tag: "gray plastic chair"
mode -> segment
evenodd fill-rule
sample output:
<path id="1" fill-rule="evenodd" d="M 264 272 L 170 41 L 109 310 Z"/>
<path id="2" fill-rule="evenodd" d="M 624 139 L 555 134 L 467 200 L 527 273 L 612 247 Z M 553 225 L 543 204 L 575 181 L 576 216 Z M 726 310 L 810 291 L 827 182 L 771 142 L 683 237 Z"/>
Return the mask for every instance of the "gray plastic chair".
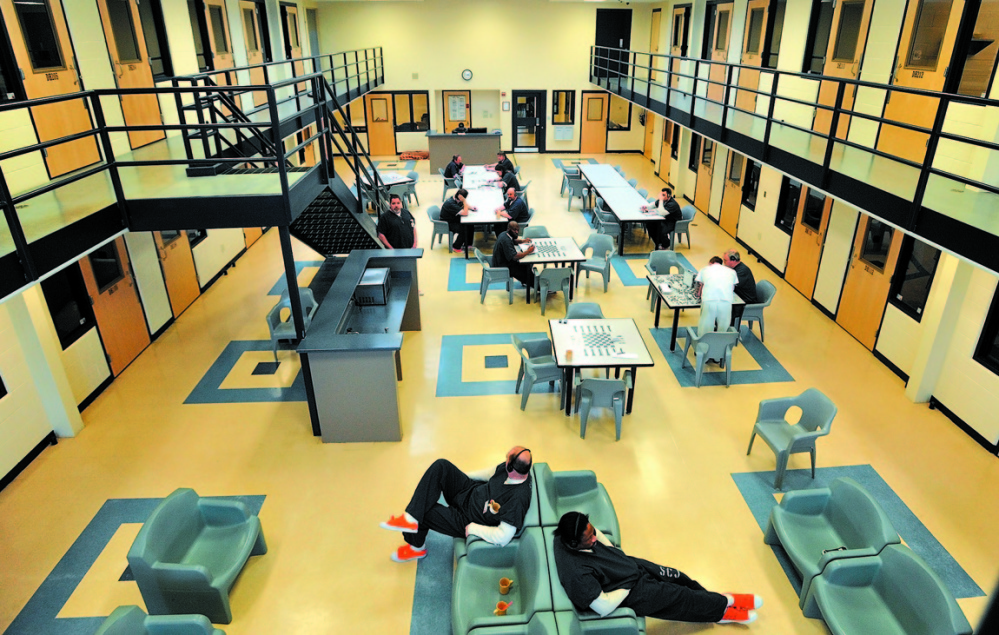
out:
<path id="1" fill-rule="evenodd" d="M 563 378 L 562 370 L 557 367 L 555 360 L 544 357 L 537 361 L 529 356 L 526 348 L 522 348 L 520 352 L 523 369 L 521 411 L 525 410 L 527 402 L 535 384 L 548 382 L 550 386 L 554 387 L 555 382 L 559 382 L 559 387 Z"/>
<path id="2" fill-rule="evenodd" d="M 566 183 L 570 193 L 567 211 L 571 210 L 573 200 L 578 197 L 581 199 L 581 209 L 586 212 L 586 206 L 589 195 L 589 189 L 585 180 L 572 178 L 570 177 Z"/>
<path id="3" fill-rule="evenodd" d="M 631 376 L 630 371 L 626 371 L 621 379 L 605 379 L 595 378 L 577 379 L 575 408 L 580 417 L 580 437 L 585 438 L 588 417 L 592 407 L 603 407 L 610 408 L 614 413 L 616 425 L 616 440 L 620 440 L 622 424 L 626 401 L 627 392 L 631 385 Z"/>
<path id="4" fill-rule="evenodd" d="M 648 261 L 645 266 L 648 273 L 654 275 L 666 275 L 672 273 L 675 268 L 679 274 L 688 269 L 680 261 L 678 256 L 674 251 L 668 250 L 659 250 L 650 252 Z M 654 310 L 656 297 L 654 291 L 652 282 L 650 280 L 646 298 L 650 300 L 650 311 Z"/>
<path id="5" fill-rule="evenodd" d="M 560 192 L 560 196 L 564 196 L 565 190 L 570 179 L 580 180 L 580 170 L 576 167 L 569 167 L 563 166 L 562 169 L 563 173 L 563 177 Z"/>
<path id="6" fill-rule="evenodd" d="M 675 250 L 677 246 L 677 241 L 681 239 L 684 235 L 687 237 L 688 249 L 690 249 L 690 223 L 695 218 L 697 211 L 691 204 L 683 207 L 681 211 L 682 215 L 682 220 L 678 220 L 671 235 L 671 248 Z"/>
<path id="7" fill-rule="evenodd" d="M 197 614 L 149 616 L 139 607 L 134 605 L 118 606 L 105 620 L 94 635 L 225 635 L 224 631 L 214 628 L 206 616 Z"/>
<path id="8" fill-rule="evenodd" d="M 519 393 L 524 376 L 526 367 L 523 361 L 523 355 L 522 351 L 526 351 L 528 358 L 539 364 L 550 363 L 555 363 L 555 359 L 553 355 L 553 348 L 551 340 L 547 337 L 531 338 L 522 338 L 516 334 L 511 334 L 512 343 L 521 359 L 518 375 L 515 387 L 515 393 Z"/>
<path id="9" fill-rule="evenodd" d="M 621 224 L 611 212 L 600 211 L 599 206 L 594 211 L 594 215 L 595 227 L 598 233 L 611 237 L 616 237 L 622 241 L 622 228 Z"/>
<path id="10" fill-rule="evenodd" d="M 743 313 L 737 324 L 738 329 L 741 334 L 741 325 L 743 320 L 747 321 L 750 331 L 752 331 L 752 326 L 753 322 L 758 322 L 760 327 L 760 340 L 764 342 L 764 325 L 763 310 L 770 305 L 776 292 L 776 287 L 768 281 L 762 280 L 756 284 L 757 299 L 757 303 L 745 305 Z"/>
<path id="11" fill-rule="evenodd" d="M 695 352 L 695 386 L 700 388 L 704 366 L 708 360 L 719 360 L 724 366 L 726 373 L 726 388 L 730 385 L 732 351 L 738 339 L 738 332 L 730 326 L 726 331 L 720 332 L 711 331 L 700 335 L 694 327 L 688 327 L 681 368 L 686 366 L 688 350 L 693 344 Z"/>
<path id="12" fill-rule="evenodd" d="M 570 304 L 570 298 L 571 288 L 573 281 L 573 270 L 568 267 L 554 267 L 545 269 L 538 274 L 535 278 L 535 289 L 537 292 L 539 304 L 541 305 L 541 314 L 545 316 L 547 299 L 549 291 L 562 291 L 567 311 Z"/>
<path id="13" fill-rule="evenodd" d="M 448 190 L 454 188 L 460 188 L 460 178 L 457 177 L 453 178 L 448 178 L 444 177 L 444 168 L 439 168 L 439 173 L 443 181 L 443 186 L 442 201 L 446 200 Z"/>
<path id="14" fill-rule="evenodd" d="M 529 208 L 529 215 L 527 221 L 519 224 L 521 231 L 526 231 L 530 224 L 532 222 L 536 212 L 534 208 Z"/>
<path id="15" fill-rule="evenodd" d="M 648 190 L 643 188 L 644 189 L 638 189 L 638 191 L 639 195 L 643 198 L 648 198 Z"/>
<path id="16" fill-rule="evenodd" d="M 447 235 L 448 241 L 446 246 L 449 250 L 453 244 L 453 237 L 450 231 L 448 222 L 440 220 L 440 207 L 435 205 L 428 208 L 427 213 L 432 224 L 433 230 L 431 242 L 431 249 L 434 247 L 435 243 L 439 238 L 443 243 L 443 237 Z"/>
<path id="17" fill-rule="evenodd" d="M 588 248 L 591 252 L 590 258 L 583 262 L 579 263 L 576 274 L 577 286 L 580 274 L 585 271 L 588 280 L 591 271 L 598 273 L 603 277 L 604 290 L 606 294 L 611 274 L 611 258 L 614 252 L 614 245 L 613 240 L 610 236 L 601 234 L 591 234 L 580 249 L 585 255 Z"/>
<path id="18" fill-rule="evenodd" d="M 416 204 L 419 205 L 419 200 L 416 191 L 416 186 L 420 177 L 419 173 L 415 171 L 410 171 L 407 175 L 408 179 L 412 179 L 411 183 L 406 184 L 406 189 L 405 200 L 409 201 L 409 197 L 411 196 L 416 200 Z"/>
<path id="19" fill-rule="evenodd" d="M 516 195 L 524 199 L 525 204 L 529 204 L 527 196 L 527 192 L 528 188 L 532 181 L 530 181 L 523 185 L 521 189 L 516 191 Z"/>
<path id="20" fill-rule="evenodd" d="M 633 178 L 628 180 L 628 184 L 633 188 L 637 188 L 638 182 L 638 180 Z"/>
<path id="21" fill-rule="evenodd" d="M 490 264 L 490 260 L 478 248 L 474 248 L 475 255 L 482 267 L 482 275 L 480 285 L 480 304 L 484 303 L 485 296 L 488 289 L 493 283 L 504 282 L 509 296 L 509 304 L 513 303 L 513 283 L 508 267 L 494 267 Z"/>
<path id="22" fill-rule="evenodd" d="M 530 226 L 523 231 L 523 238 L 550 238 L 550 235 L 545 226 Z"/>
<path id="23" fill-rule="evenodd" d="M 798 396 L 765 400 L 760 402 L 757 418 L 746 454 L 750 454 L 755 437 L 758 433 L 777 456 L 777 461 L 774 488 L 780 490 L 783 480 L 790 454 L 809 452 L 811 457 L 812 478 L 814 479 L 816 458 L 816 439 L 829 434 L 832 422 L 837 413 L 837 408 L 828 397 L 815 388 L 809 388 Z M 787 411 L 793 406 L 799 407 L 802 412 L 799 422 L 793 426 L 784 419 Z"/>
<path id="24" fill-rule="evenodd" d="M 621 165 L 617 165 L 613 166 L 615 171 L 616 171 L 622 176 L 624 176 L 624 172 Z"/>
<path id="25" fill-rule="evenodd" d="M 521 169 L 521 165 L 520 167 L 519 165 L 514 167 L 514 174 L 519 177 Z"/>
<path id="26" fill-rule="evenodd" d="M 291 310 L 291 305 L 288 292 L 284 291 L 278 303 L 270 311 L 267 316 L 267 321 L 276 363 L 278 360 L 277 354 L 279 341 L 294 341 L 298 339 Z M 305 329 L 309 328 L 313 316 L 318 307 L 311 288 L 299 288 L 300 299 L 304 317 Z M 283 318 L 282 314 L 284 309 L 288 309 L 288 319 Z"/>
<path id="27" fill-rule="evenodd" d="M 592 302 L 575 302 L 569 306 L 566 315 L 566 319 L 603 319 L 604 315 L 599 304 Z"/>

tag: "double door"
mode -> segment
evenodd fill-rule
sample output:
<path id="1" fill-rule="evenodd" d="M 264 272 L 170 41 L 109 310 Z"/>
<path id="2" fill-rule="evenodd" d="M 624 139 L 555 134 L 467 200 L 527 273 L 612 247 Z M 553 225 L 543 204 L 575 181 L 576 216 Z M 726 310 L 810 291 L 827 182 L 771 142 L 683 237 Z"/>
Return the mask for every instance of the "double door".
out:
<path id="1" fill-rule="evenodd" d="M 544 152 L 546 147 L 546 91 L 519 91 L 515 90 L 511 93 L 514 104 L 512 111 L 512 129 L 514 133 L 514 151 L 533 151 Z"/>

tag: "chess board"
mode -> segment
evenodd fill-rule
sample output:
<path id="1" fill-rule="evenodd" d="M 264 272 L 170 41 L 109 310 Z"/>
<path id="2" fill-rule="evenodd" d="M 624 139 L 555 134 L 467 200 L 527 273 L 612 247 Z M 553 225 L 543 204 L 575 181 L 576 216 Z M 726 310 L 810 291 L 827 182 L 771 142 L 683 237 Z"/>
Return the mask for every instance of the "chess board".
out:
<path id="1" fill-rule="evenodd" d="M 590 325 L 586 326 L 575 326 L 574 331 L 583 344 L 582 356 L 595 356 L 600 357 L 626 353 L 621 346 L 625 340 L 623 336 L 613 334 L 609 326 L 603 325 Z"/>
<path id="2" fill-rule="evenodd" d="M 554 239 L 532 239 L 536 252 L 543 257 L 561 257 L 567 255 L 557 243 Z"/>

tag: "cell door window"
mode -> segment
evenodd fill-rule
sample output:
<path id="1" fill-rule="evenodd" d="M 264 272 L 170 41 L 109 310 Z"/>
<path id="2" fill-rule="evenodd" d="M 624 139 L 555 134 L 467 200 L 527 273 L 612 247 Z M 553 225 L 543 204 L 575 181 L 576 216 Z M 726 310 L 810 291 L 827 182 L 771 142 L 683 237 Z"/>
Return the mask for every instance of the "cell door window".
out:
<path id="1" fill-rule="evenodd" d="M 91 303 L 79 265 L 74 264 L 58 272 L 41 282 L 41 288 L 61 346 L 65 350 L 96 325 Z"/>
<path id="2" fill-rule="evenodd" d="M 89 259 L 100 294 L 124 278 L 124 272 L 115 242 L 111 242 L 99 248 L 90 254 Z"/>
<path id="3" fill-rule="evenodd" d="M 208 237 L 208 233 L 206 229 L 188 229 L 186 232 L 188 236 L 190 244 L 192 248 L 204 241 Z"/>
<path id="4" fill-rule="evenodd" d="M 775 69 L 777 68 L 782 37 L 786 6 L 786 0 L 779 0 L 774 11 L 773 22 L 773 29 L 771 33 L 770 42 L 767 55 L 763 65 L 768 68 Z"/>
<path id="5" fill-rule="evenodd" d="M 717 18 L 717 29 L 714 47 L 716 51 L 725 51 L 728 47 L 728 31 L 730 11 L 726 10 L 724 11 L 719 11 Z"/>
<path id="6" fill-rule="evenodd" d="M 242 14 L 247 47 L 249 52 L 259 52 L 260 49 L 257 32 L 255 10 L 251 8 L 246 8 L 242 10 Z"/>
<path id="7" fill-rule="evenodd" d="M 833 56 L 833 61 L 843 61 L 852 62 L 856 57 L 856 50 L 860 35 L 860 31 L 862 24 L 865 4 L 864 0 L 855 2 L 846 2 L 842 5 L 839 26 L 837 33 Z"/>
<path id="8" fill-rule="evenodd" d="M 688 168 L 692 171 L 697 172 L 700 158 L 700 144 L 701 140 L 700 136 L 692 133 L 691 136 L 691 140 L 690 151 L 688 159 Z"/>
<path id="9" fill-rule="evenodd" d="M 745 180 L 743 184 L 743 195 L 742 204 L 751 210 L 755 210 L 755 205 L 757 200 L 761 170 L 761 164 L 751 161 L 747 167 Z"/>
<path id="10" fill-rule="evenodd" d="M 761 8 L 751 10 L 749 18 L 748 36 L 746 42 L 745 53 L 756 54 L 760 53 L 763 36 L 765 10 Z"/>
<path id="11" fill-rule="evenodd" d="M 704 138 L 703 145 L 703 151 L 701 155 L 701 164 L 705 166 L 710 170 L 712 164 L 713 150 L 713 141 Z"/>
<path id="12" fill-rule="evenodd" d="M 106 0 L 112 30 L 118 55 L 118 61 L 122 63 L 133 63 L 142 61 L 137 39 L 129 0 Z"/>
<path id="13" fill-rule="evenodd" d="M 804 63 L 803 72 L 809 73 L 822 74 L 825 66 L 825 59 L 832 27 L 834 8 L 833 0 L 821 0 L 814 3 L 806 45 L 806 55 Z"/>
<path id="14" fill-rule="evenodd" d="M 200 72 L 205 72 L 213 70 L 211 57 L 206 50 L 205 45 L 207 38 L 206 26 L 204 20 L 203 5 L 195 0 L 188 0 L 188 5 L 189 17 L 192 29 L 192 33 L 196 56 Z"/>
<path id="15" fill-rule="evenodd" d="M 14 60 L 14 56 L 4 28 L 0 33 L 0 103 L 25 99 L 23 85 L 20 78 L 17 65 Z M 0 16 L 0 27 L 4 26 L 2 18 Z"/>
<path id="16" fill-rule="evenodd" d="M 729 170 L 727 177 L 729 181 L 736 183 L 740 183 L 742 178 L 742 171 L 744 160 L 743 154 L 733 153 L 730 163 Z"/>
<path id="17" fill-rule="evenodd" d="M 906 236 L 903 241 L 889 297 L 891 303 L 918 322 L 926 305 L 940 255 L 940 251 L 910 236 Z"/>
<path id="18" fill-rule="evenodd" d="M 161 0 L 142 0 L 138 5 L 139 14 L 150 66 L 155 80 L 160 80 L 170 77 L 173 73 L 162 10 Z"/>
<path id="19" fill-rule="evenodd" d="M 222 8 L 216 5 L 209 6 L 210 19 L 213 37 L 217 51 L 217 53 L 230 53 L 230 48 L 226 33 L 225 23 Z"/>
<path id="20" fill-rule="evenodd" d="M 33 70 L 39 71 L 65 68 L 64 58 L 60 46 L 49 4 L 50 0 L 35 0 L 31 2 L 16 2 L 14 6 L 21 28 Z"/>
<path id="21" fill-rule="evenodd" d="M 681 47 L 683 42 L 683 31 L 684 33 L 683 24 L 684 21 L 682 13 L 674 15 L 674 20 L 672 34 L 672 41 L 671 46 L 672 48 Z"/>
<path id="22" fill-rule="evenodd" d="M 861 248 L 860 260 L 871 267 L 883 272 L 889 252 L 894 231 L 892 227 L 872 217 L 869 220 L 866 233 Z"/>
<path id="23" fill-rule="evenodd" d="M 553 124 L 559 124 L 568 125 L 574 123 L 575 99 L 575 91 L 567 90 L 556 90 L 553 94 L 553 109 L 552 118 Z"/>
<path id="24" fill-rule="evenodd" d="M 787 233 L 792 234 L 795 223 L 801 192 L 801 183 L 793 179 L 784 176 L 782 187 L 781 194 L 778 200 L 778 205 L 775 225 Z"/>
<path id="25" fill-rule="evenodd" d="M 941 49 L 952 5 L 952 0 L 920 0 L 915 20 L 915 24 L 910 46 L 906 60 L 906 67 L 935 71 L 940 57 Z"/>
<path id="26" fill-rule="evenodd" d="M 671 129 L 670 142 L 671 154 L 671 158 L 675 160 L 678 159 L 680 132 L 678 127 L 676 124 L 670 123 Z"/>
<path id="27" fill-rule="evenodd" d="M 815 232 L 820 232 L 823 213 L 825 205 L 826 197 L 823 193 L 810 188 L 807 194 L 804 211 L 802 217 L 802 224 Z"/>

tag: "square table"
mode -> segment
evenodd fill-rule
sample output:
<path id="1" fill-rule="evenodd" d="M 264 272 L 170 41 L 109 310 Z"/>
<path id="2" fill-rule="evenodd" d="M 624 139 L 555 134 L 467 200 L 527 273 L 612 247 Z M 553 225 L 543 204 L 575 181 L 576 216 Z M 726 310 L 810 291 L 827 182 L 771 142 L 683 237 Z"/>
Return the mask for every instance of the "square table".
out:
<path id="1" fill-rule="evenodd" d="M 465 240 L 465 260 L 469 257 L 469 248 L 474 236 L 475 227 L 481 225 L 489 226 L 505 222 L 505 218 L 497 215 L 496 210 L 503 207 L 503 194 L 498 188 L 486 186 L 468 190 L 468 195 L 466 201 L 470 207 L 475 207 L 477 211 L 469 211 L 468 215 L 462 216 L 460 221 L 462 225 L 472 225 L 472 235 L 469 240 Z"/>
<path id="2" fill-rule="evenodd" d="M 530 243 L 517 245 L 518 251 L 524 251 L 528 244 L 534 244 L 536 251 L 520 260 L 521 263 L 529 265 L 540 264 L 567 264 L 573 271 L 573 281 L 575 281 L 577 263 L 585 261 L 585 256 L 573 238 L 565 237 L 558 238 L 532 238 Z M 570 287 L 570 301 L 574 294 L 575 282 Z"/>
<path id="3" fill-rule="evenodd" d="M 679 274 L 654 275 L 650 274 L 646 276 L 657 293 L 655 327 L 659 328 L 661 306 L 665 301 L 666 307 L 674 310 L 670 347 L 670 351 L 675 351 L 679 316 L 681 309 L 700 309 L 701 299 L 696 295 L 693 288 L 684 284 L 682 272 Z M 746 304 L 740 297 L 733 292 L 733 305 Z"/>
<path id="4" fill-rule="evenodd" d="M 655 365 L 639 329 L 632 318 L 614 318 L 609 319 L 553 319 L 549 321 L 556 364 L 564 372 L 562 389 L 566 416 L 571 416 L 572 406 L 573 379 L 577 369 L 590 368 L 626 368 L 631 370 L 632 384 L 627 397 L 626 412 L 631 413 L 636 382 L 637 368 Z M 566 357 L 569 350 L 573 352 L 571 361 Z"/>

